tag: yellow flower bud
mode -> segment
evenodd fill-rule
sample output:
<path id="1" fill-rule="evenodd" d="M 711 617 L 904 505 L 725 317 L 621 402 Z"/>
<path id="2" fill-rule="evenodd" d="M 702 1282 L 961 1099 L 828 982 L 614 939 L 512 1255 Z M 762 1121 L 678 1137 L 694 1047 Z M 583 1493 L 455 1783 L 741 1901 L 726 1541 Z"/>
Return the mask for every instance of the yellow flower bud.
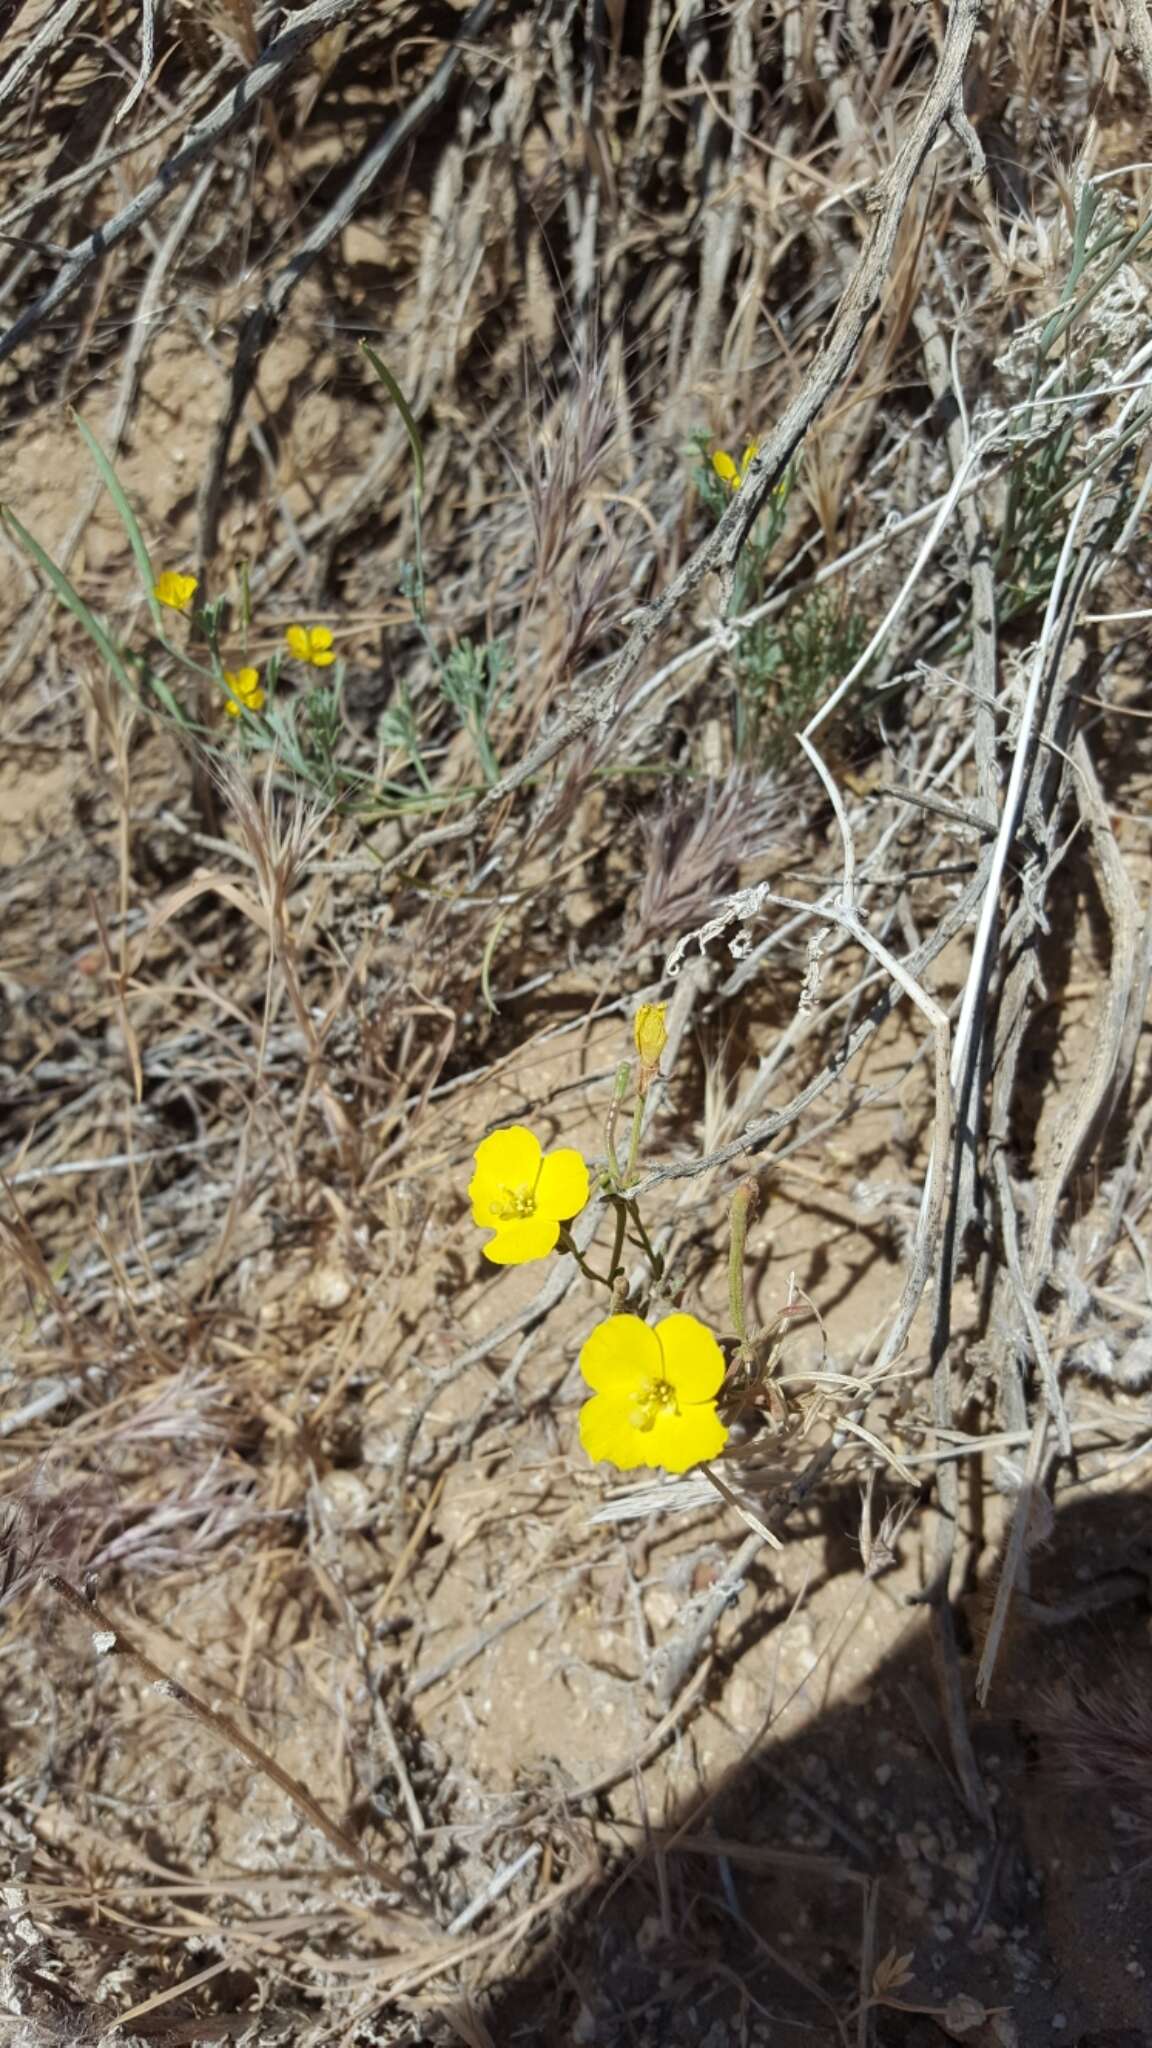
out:
<path id="1" fill-rule="evenodd" d="M 634 1020 L 634 1034 L 636 1049 L 645 1068 L 655 1069 L 667 1044 L 668 1035 L 665 1023 L 667 1004 L 641 1005 Z"/>

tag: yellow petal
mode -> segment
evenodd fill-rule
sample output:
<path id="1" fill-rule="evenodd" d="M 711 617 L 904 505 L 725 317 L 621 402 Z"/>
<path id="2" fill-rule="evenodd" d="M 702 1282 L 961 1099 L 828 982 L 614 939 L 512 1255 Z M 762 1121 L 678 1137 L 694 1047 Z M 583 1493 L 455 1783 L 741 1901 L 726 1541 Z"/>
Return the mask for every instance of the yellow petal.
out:
<path id="1" fill-rule="evenodd" d="M 758 440 L 753 440 L 747 444 L 741 459 L 740 470 L 740 475 L 743 479 L 752 461 L 758 456 L 760 444 Z"/>
<path id="2" fill-rule="evenodd" d="M 541 1165 L 541 1146 L 533 1133 L 525 1127 L 513 1126 L 490 1133 L 475 1150 L 475 1170 L 469 1185 L 473 1221 L 479 1225 L 495 1227 L 502 1223 L 510 1194 L 528 1193 L 534 1189 Z"/>
<path id="3" fill-rule="evenodd" d="M 184 611 L 199 586 L 196 577 L 173 571 L 163 571 L 154 585 L 153 594 L 159 603 L 177 611 Z"/>
<path id="4" fill-rule="evenodd" d="M 579 1214 L 589 1199 L 589 1178 L 586 1164 L 578 1151 L 565 1148 L 544 1156 L 536 1186 L 536 1200 L 538 1213 L 567 1222 Z"/>
<path id="5" fill-rule="evenodd" d="M 668 1035 L 665 1023 L 667 1004 L 641 1005 L 634 1020 L 634 1038 L 637 1051 L 646 1065 L 656 1067 L 667 1044 Z"/>
<path id="6" fill-rule="evenodd" d="M 634 1314 L 613 1315 L 594 1328 L 580 1352 L 579 1367 L 585 1381 L 598 1393 L 631 1396 L 645 1384 L 659 1380 L 663 1367 L 661 1347 L 655 1331 Z"/>
<path id="7" fill-rule="evenodd" d="M 249 691 L 245 699 L 246 706 L 253 712 L 258 712 L 263 708 L 266 701 L 265 692 L 258 687 Z"/>
<path id="8" fill-rule="evenodd" d="M 245 667 L 235 672 L 223 670 L 224 680 L 233 693 L 243 698 L 251 697 L 259 688 L 259 672 L 253 667 Z"/>
<path id="9" fill-rule="evenodd" d="M 647 1432 L 648 1454 L 645 1462 L 673 1473 L 681 1473 L 702 1461 L 717 1456 L 727 1442 L 728 1430 L 720 1420 L 714 1404 L 710 1401 L 682 1409 L 679 1414 L 663 1411 L 658 1414 L 651 1430 Z"/>
<path id="10" fill-rule="evenodd" d="M 317 668 L 325 668 L 333 664 L 336 659 L 335 653 L 320 651 L 311 653 L 310 659 L 313 666 Z"/>
<path id="11" fill-rule="evenodd" d="M 506 1188 L 533 1187 L 540 1172 L 542 1153 L 540 1142 L 528 1127 L 515 1125 L 497 1129 L 484 1138 L 475 1149 L 476 1178 L 488 1178 L 495 1184 Z"/>
<path id="12" fill-rule="evenodd" d="M 285 638 L 289 651 L 296 659 L 306 661 L 309 656 L 309 638 L 307 630 L 297 624 L 287 627 Z"/>
<path id="13" fill-rule="evenodd" d="M 227 715 L 236 718 L 241 715 L 243 708 L 242 704 L 234 698 L 229 698 L 225 707 Z"/>
<path id="14" fill-rule="evenodd" d="M 581 1407 L 579 1422 L 579 1436 L 582 1447 L 592 1460 L 611 1462 L 622 1470 L 632 1470 L 649 1462 L 650 1432 L 637 1431 L 631 1419 L 632 1403 L 598 1393 Z"/>
<path id="15" fill-rule="evenodd" d="M 330 628 L 321 626 L 310 629 L 309 635 L 310 649 L 314 658 L 317 653 L 331 648 L 333 644 L 333 634 Z"/>
<path id="16" fill-rule="evenodd" d="M 721 479 L 734 487 L 738 487 L 739 481 L 739 473 L 732 457 L 725 450 L 718 450 L 712 454 L 711 460 L 714 471 Z"/>
<path id="17" fill-rule="evenodd" d="M 500 1224 L 493 1239 L 482 1248 L 485 1257 L 492 1263 L 499 1265 L 515 1265 L 545 1257 L 555 1248 L 559 1233 L 559 1221 L 536 1214 L 532 1216 Z"/>
<path id="18" fill-rule="evenodd" d="M 656 1326 L 655 1333 L 660 1345 L 663 1361 L 663 1375 L 673 1386 L 681 1405 L 710 1399 L 719 1390 L 725 1375 L 725 1364 L 719 1345 L 709 1329 L 695 1317 L 681 1313 L 666 1317 Z"/>

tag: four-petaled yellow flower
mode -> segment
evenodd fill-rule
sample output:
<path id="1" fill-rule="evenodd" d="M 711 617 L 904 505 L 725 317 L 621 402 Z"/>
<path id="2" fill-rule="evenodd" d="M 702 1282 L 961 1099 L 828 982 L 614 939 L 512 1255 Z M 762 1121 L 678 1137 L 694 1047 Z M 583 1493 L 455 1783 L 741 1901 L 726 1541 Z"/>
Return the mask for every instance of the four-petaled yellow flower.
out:
<path id="1" fill-rule="evenodd" d="M 293 657 L 316 668 L 324 668 L 333 664 L 337 658 L 333 650 L 333 635 L 330 629 L 322 626 L 308 627 L 293 625 L 287 628 L 285 637 L 289 651 Z"/>
<path id="2" fill-rule="evenodd" d="M 759 451 L 759 442 L 755 440 L 747 444 L 738 466 L 728 451 L 718 450 L 711 456 L 712 466 L 716 474 L 734 490 L 738 490 L 745 478 L 750 465 Z"/>
<path id="3" fill-rule="evenodd" d="M 538 1140 L 527 1127 L 511 1126 L 492 1132 L 475 1150 L 476 1170 L 468 1188 L 475 1224 L 495 1230 L 495 1237 L 483 1247 L 485 1258 L 498 1265 L 519 1264 L 547 1256 L 557 1245 L 561 1224 L 569 1221 L 583 1209 L 589 1198 L 588 1170 L 579 1152 L 564 1148 L 545 1156 Z"/>
<path id="4" fill-rule="evenodd" d="M 634 1021 L 634 1038 L 637 1051 L 645 1067 L 656 1068 L 667 1043 L 668 1036 L 666 1025 L 667 1004 L 662 1003 L 641 1006 L 637 1012 Z"/>
<path id="5" fill-rule="evenodd" d="M 668 1315 L 654 1328 L 632 1314 L 613 1315 L 594 1329 L 580 1353 L 580 1369 L 594 1396 L 581 1409 L 579 1429 L 581 1445 L 593 1460 L 610 1462 L 623 1471 L 645 1466 L 679 1473 L 720 1453 L 729 1433 L 718 1414 L 715 1399 L 726 1373 L 718 1342 L 704 1324 L 687 1313 Z"/>
<path id="6" fill-rule="evenodd" d="M 244 710 L 259 712 L 266 702 L 265 692 L 260 686 L 258 670 L 250 667 L 244 667 L 237 671 L 223 671 L 223 677 L 230 693 L 225 709 L 229 716 L 239 717 Z"/>
<path id="7" fill-rule="evenodd" d="M 198 587 L 198 579 L 193 576 L 165 569 L 160 575 L 153 588 L 153 595 L 160 604 L 179 612 L 185 612 Z"/>

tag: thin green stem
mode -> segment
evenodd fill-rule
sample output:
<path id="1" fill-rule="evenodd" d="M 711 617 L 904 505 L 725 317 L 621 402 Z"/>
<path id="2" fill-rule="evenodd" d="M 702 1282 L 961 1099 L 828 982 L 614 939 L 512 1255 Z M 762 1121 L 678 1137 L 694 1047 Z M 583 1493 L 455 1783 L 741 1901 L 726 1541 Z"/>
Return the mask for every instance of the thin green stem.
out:
<path id="1" fill-rule="evenodd" d="M 613 1094 L 608 1110 L 605 1130 L 606 1148 L 612 1179 L 619 1186 L 622 1179 L 615 1141 L 616 1127 L 622 1107 L 631 1083 L 631 1062 L 622 1062 L 618 1068 L 615 1076 Z"/>
<path id="2" fill-rule="evenodd" d="M 609 1267 L 609 1282 L 614 1281 L 617 1273 L 622 1267 L 622 1253 L 628 1217 L 627 1204 L 618 1196 L 612 1196 L 616 1213 L 615 1240 Z"/>
<path id="3" fill-rule="evenodd" d="M 624 1176 L 623 1186 L 629 1186 L 636 1175 L 643 1119 L 644 1097 L 638 1096 L 634 1109 L 630 1138 L 627 1164 Z"/>
<path id="4" fill-rule="evenodd" d="M 654 1277 L 658 1280 L 664 1277 L 664 1263 L 662 1257 L 655 1249 L 640 1217 L 638 1206 L 635 1200 L 626 1200 L 625 1205 L 641 1246 L 650 1264 Z"/>
<path id="5" fill-rule="evenodd" d="M 605 1275 L 598 1272 L 588 1264 L 566 1228 L 561 1226 L 557 1247 L 562 1251 L 573 1256 L 582 1273 L 597 1284 L 602 1285 L 611 1293 L 611 1280 Z"/>
<path id="6" fill-rule="evenodd" d="M 499 779 L 500 770 L 492 749 L 482 717 L 477 711 L 473 717 L 472 730 L 473 741 L 487 782 L 490 787 Z"/>

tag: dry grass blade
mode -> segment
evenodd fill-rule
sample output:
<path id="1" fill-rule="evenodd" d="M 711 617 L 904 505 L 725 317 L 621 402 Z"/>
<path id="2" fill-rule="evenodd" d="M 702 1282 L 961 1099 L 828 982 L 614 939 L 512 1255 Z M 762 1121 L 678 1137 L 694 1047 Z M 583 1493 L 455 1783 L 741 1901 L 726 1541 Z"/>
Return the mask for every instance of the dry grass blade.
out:
<path id="1" fill-rule="evenodd" d="M 84 1595 L 56 1574 L 48 1574 L 45 1581 L 72 1612 L 94 1626 L 91 1636 L 97 1655 L 122 1660 L 134 1669 L 161 1697 L 172 1701 L 206 1731 L 240 1753 L 253 1768 L 264 1774 L 355 1870 L 370 1878 L 385 1892 L 388 1903 L 397 1904 L 404 1894 L 395 1877 L 375 1864 L 345 1830 L 334 1824 L 308 1790 L 240 1728 L 233 1718 L 212 1707 L 164 1671 L 134 1643 L 118 1622 L 113 1622 L 95 1600 Z M 412 1929 L 401 1921 L 397 1933 L 410 1938 Z"/>
<path id="2" fill-rule="evenodd" d="M 320 36 L 363 10 L 366 0 L 313 0 L 313 4 L 295 13 L 289 27 L 271 43 L 243 81 L 228 93 L 209 114 L 194 126 L 176 152 L 115 217 L 71 251 L 52 285 L 0 335 L 0 362 L 13 353 L 76 289 L 89 270 L 119 243 L 135 233 L 196 162 L 243 120 L 249 109 L 276 86 L 287 69 Z"/>

